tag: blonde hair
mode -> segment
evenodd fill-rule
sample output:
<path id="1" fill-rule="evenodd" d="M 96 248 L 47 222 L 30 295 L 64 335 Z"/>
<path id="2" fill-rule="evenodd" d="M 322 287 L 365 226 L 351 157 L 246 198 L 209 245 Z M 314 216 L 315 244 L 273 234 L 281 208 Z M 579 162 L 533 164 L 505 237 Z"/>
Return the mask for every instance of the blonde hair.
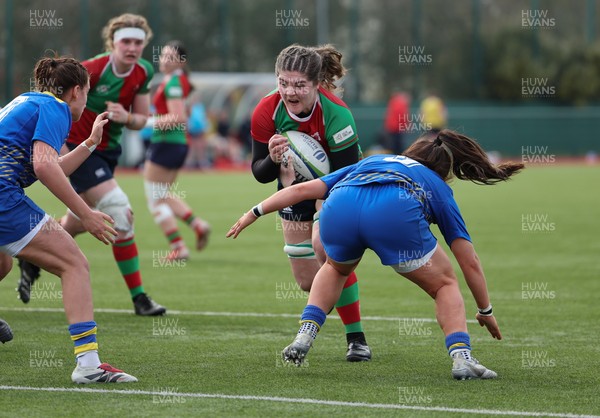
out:
<path id="1" fill-rule="evenodd" d="M 104 42 L 105 50 L 111 52 L 114 48 L 113 39 L 115 31 L 122 28 L 129 27 L 135 27 L 144 30 L 146 37 L 144 41 L 144 46 L 147 46 L 153 35 L 153 33 L 147 22 L 146 18 L 140 15 L 127 13 L 110 19 L 109 21 L 102 31 L 102 35 Z"/>

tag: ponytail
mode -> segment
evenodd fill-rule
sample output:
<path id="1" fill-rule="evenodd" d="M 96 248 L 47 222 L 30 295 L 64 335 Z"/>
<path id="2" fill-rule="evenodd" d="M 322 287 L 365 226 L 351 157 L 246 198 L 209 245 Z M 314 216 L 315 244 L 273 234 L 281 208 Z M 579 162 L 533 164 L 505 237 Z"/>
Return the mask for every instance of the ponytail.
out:
<path id="1" fill-rule="evenodd" d="M 35 89 L 40 92 L 47 91 L 62 99 L 64 94 L 70 89 L 76 85 L 83 88 L 87 83 L 89 76 L 87 69 L 83 65 L 73 58 L 59 57 L 55 54 L 55 57 L 46 57 L 39 60 L 36 64 L 34 69 Z"/>
<path id="2" fill-rule="evenodd" d="M 501 181 L 505 181 L 525 167 L 521 163 L 507 163 L 495 165 L 491 162 L 485 152 L 475 140 L 449 130 L 443 130 L 435 137 L 423 137 L 417 140 L 405 151 L 404 155 L 417 161 L 431 169 L 446 181 L 450 180 L 453 175 L 459 179 L 472 181 L 477 184 L 491 185 Z"/>
<path id="3" fill-rule="evenodd" d="M 346 74 L 347 70 L 342 64 L 342 54 L 338 51 L 330 44 L 326 44 L 313 49 L 320 55 L 322 60 L 321 69 L 319 76 L 319 80 L 325 89 L 333 92 L 337 90 L 341 92 L 336 85 L 335 82 L 342 78 Z"/>

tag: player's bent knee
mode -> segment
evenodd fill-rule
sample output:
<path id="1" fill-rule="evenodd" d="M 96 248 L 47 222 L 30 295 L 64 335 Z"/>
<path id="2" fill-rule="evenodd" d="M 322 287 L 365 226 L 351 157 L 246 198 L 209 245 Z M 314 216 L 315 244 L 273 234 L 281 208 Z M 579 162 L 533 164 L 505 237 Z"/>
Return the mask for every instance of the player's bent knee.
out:
<path id="1" fill-rule="evenodd" d="M 55 259 L 60 259 L 60 270 L 65 271 L 69 269 L 76 271 L 82 275 L 82 276 L 86 274 L 89 276 L 90 269 L 88 259 L 74 241 L 68 243 L 64 243 L 62 246 L 65 250 L 62 257 L 56 257 Z"/>
<path id="2" fill-rule="evenodd" d="M 154 220 L 156 224 L 160 224 L 164 221 L 174 216 L 173 212 L 169 205 L 165 203 L 159 203 L 149 207 L 149 208 Z"/>
<path id="3" fill-rule="evenodd" d="M 81 257 L 77 257 L 77 261 L 73 265 L 73 266 L 77 271 L 81 273 L 82 276 L 89 276 L 90 269 L 88 260 L 87 259 L 84 255 L 79 256 Z"/>
<path id="4" fill-rule="evenodd" d="M 434 299 L 436 299 L 439 291 L 444 288 L 448 289 L 454 285 L 458 290 L 458 284 L 456 279 L 451 276 L 442 275 L 440 280 L 423 289 Z"/>
<path id="5" fill-rule="evenodd" d="M 96 209 L 112 217 L 114 221 L 113 228 L 125 236 L 129 236 L 133 234 L 133 215 L 129 201 L 127 196 L 120 187 L 116 187 L 107 193 L 96 203 Z"/>
<path id="6" fill-rule="evenodd" d="M 320 264 L 322 264 L 326 262 L 327 256 L 325 252 L 324 248 L 319 238 L 315 238 L 317 239 L 313 239 L 313 253 L 314 251 L 316 257 Z"/>
<path id="7" fill-rule="evenodd" d="M 284 251 L 290 259 L 315 259 L 316 257 L 313 249 L 312 242 L 310 239 L 299 243 L 294 244 L 290 244 L 286 243 L 283 249 Z"/>
<path id="8" fill-rule="evenodd" d="M 160 224 L 164 221 L 174 216 L 173 212 L 170 206 L 162 200 L 168 196 L 170 188 L 169 183 L 160 183 L 148 181 L 145 181 L 144 184 L 148 207 L 148 208 L 151 213 L 156 224 Z"/>

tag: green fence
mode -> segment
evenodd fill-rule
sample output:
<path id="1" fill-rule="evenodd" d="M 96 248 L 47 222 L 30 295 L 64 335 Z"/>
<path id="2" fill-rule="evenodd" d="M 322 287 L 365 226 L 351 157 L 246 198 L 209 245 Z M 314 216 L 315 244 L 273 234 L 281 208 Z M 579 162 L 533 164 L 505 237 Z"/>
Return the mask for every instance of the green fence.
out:
<path id="1" fill-rule="evenodd" d="M 600 154 L 600 107 L 503 106 L 473 103 L 461 104 L 448 105 L 449 127 L 476 139 L 488 151 L 494 150 L 505 156 L 519 156 L 525 153 L 531 153 L 531 147 L 539 147 L 540 153 L 570 156 L 582 156 L 591 151 Z M 349 104 L 355 117 L 363 149 L 367 149 L 377 143 L 377 138 L 383 129 L 384 106 L 367 106 L 356 104 Z M 416 129 L 407 134 L 410 142 L 423 132 Z M 418 109 L 412 109 L 412 120 L 418 120 Z"/>

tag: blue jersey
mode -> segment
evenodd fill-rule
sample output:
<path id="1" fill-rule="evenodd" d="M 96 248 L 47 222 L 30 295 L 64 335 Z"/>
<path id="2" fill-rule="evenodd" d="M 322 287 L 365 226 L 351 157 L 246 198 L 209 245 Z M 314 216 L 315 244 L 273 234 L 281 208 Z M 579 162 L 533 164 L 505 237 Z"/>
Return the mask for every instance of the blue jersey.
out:
<path id="1" fill-rule="evenodd" d="M 385 184 L 396 183 L 420 203 L 425 217 L 428 222 L 437 224 L 448 245 L 458 238 L 462 238 L 471 241 L 459 209 L 454 199 L 452 190 L 437 173 L 416 161 L 404 156 L 396 155 L 375 155 L 360 161 L 353 165 L 342 168 L 319 179 L 325 183 L 328 189 L 325 199 L 338 188 L 349 186 L 359 186 L 376 183 Z"/>
<path id="2" fill-rule="evenodd" d="M 29 186 L 37 180 L 33 169 L 32 154 L 34 141 L 41 141 L 47 144 L 59 152 L 70 130 L 72 119 L 70 110 L 68 105 L 49 93 L 25 93 L 15 98 L 0 111 L 0 191 L 12 188 L 24 188 Z M 0 210 L 6 208 L 7 200 L 3 198 L 0 202 Z"/>

